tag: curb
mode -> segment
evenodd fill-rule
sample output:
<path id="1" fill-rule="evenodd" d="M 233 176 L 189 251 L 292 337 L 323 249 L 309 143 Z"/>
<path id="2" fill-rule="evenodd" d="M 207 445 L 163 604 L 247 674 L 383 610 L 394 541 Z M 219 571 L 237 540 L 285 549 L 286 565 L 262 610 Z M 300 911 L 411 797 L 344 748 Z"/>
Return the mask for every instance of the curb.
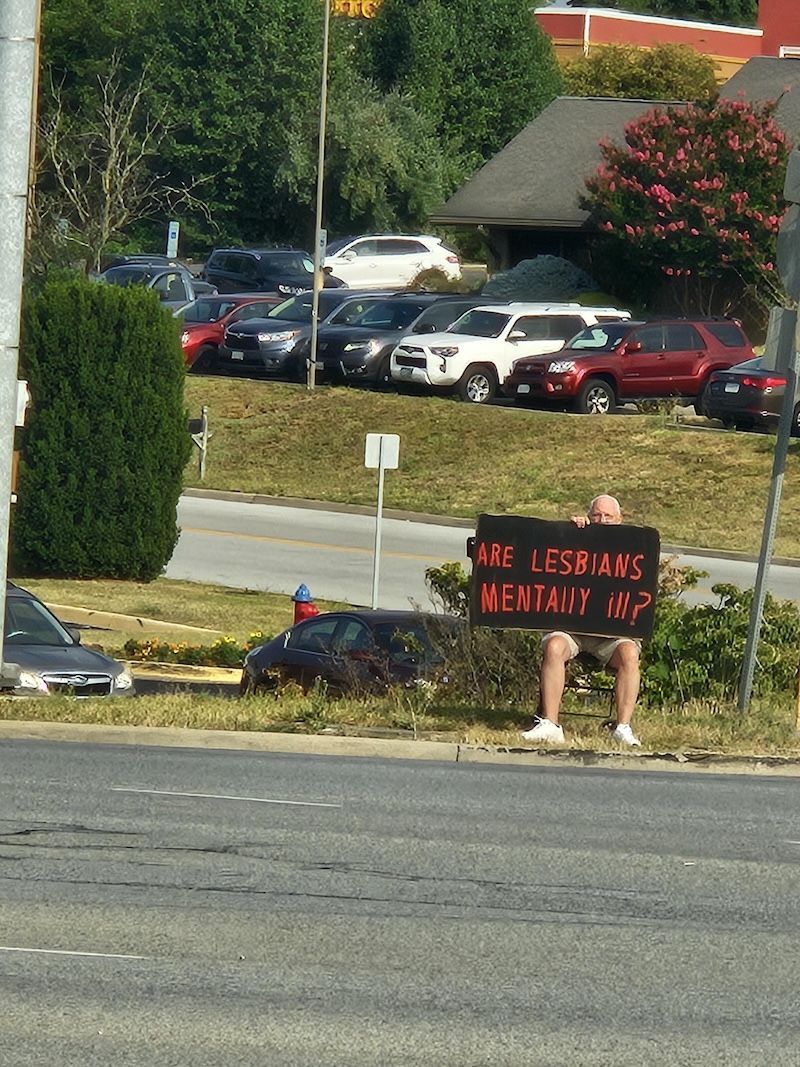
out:
<path id="1" fill-rule="evenodd" d="M 800 777 L 800 758 L 756 755 L 738 756 L 703 752 L 631 753 L 571 749 L 567 750 L 509 748 L 442 741 L 387 739 L 383 738 L 270 732 L 244 732 L 165 727 L 119 726 L 22 720 L 0 720 L 0 740 L 34 740 L 116 745 L 138 745 L 162 747 L 208 749 L 325 756 L 387 758 L 441 762 L 522 765 L 539 768 L 584 768 L 588 770 L 621 770 L 671 772 L 690 772 Z"/>

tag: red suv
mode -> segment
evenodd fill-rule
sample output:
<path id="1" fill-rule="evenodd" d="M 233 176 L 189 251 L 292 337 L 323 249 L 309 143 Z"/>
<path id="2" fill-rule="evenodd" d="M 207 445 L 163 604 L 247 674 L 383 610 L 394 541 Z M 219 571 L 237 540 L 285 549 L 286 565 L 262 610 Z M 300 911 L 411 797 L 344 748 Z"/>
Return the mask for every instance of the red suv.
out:
<path id="1" fill-rule="evenodd" d="M 231 323 L 246 319 L 263 317 L 285 297 L 274 294 L 249 294 L 233 294 L 217 295 L 200 297 L 189 305 L 181 309 L 182 329 L 180 338 L 187 368 L 190 372 L 201 373 L 214 370 L 226 327 Z"/>
<path id="2" fill-rule="evenodd" d="M 568 402 L 579 412 L 587 414 L 607 414 L 618 402 L 659 397 L 684 397 L 694 401 L 696 406 L 711 373 L 753 357 L 753 350 L 738 321 L 722 317 L 709 317 L 601 323 L 588 327 L 579 333 L 560 350 L 548 356 L 518 359 L 504 383 L 504 392 L 520 403 L 532 400 Z"/>

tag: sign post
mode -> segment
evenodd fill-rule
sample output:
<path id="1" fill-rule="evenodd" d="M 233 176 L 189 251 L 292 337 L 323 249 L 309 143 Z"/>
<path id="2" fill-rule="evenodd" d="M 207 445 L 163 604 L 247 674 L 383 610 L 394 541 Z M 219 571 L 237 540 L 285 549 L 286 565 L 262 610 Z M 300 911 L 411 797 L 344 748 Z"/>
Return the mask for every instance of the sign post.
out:
<path id="1" fill-rule="evenodd" d="M 775 369 L 786 376 L 784 400 L 778 425 L 769 495 L 766 511 L 739 688 L 737 706 L 740 713 L 747 712 L 751 697 L 758 644 L 762 622 L 769 566 L 771 562 L 796 398 L 800 352 L 800 317 L 786 309 L 772 310 L 766 355 L 774 359 Z M 800 298 L 800 152 L 795 148 L 790 155 L 784 187 L 784 198 L 792 204 L 782 225 L 778 240 L 778 266 L 788 295 L 797 302 Z"/>
<path id="2" fill-rule="evenodd" d="M 168 228 L 168 236 L 166 250 L 166 256 L 173 258 L 177 256 L 180 227 L 179 221 L 170 221 Z"/>
<path id="3" fill-rule="evenodd" d="M 377 609 L 380 560 L 384 478 L 385 469 L 398 469 L 400 435 L 390 434 L 371 433 L 366 435 L 365 454 L 365 467 L 379 470 L 378 492 L 376 514 L 371 608 Z"/>

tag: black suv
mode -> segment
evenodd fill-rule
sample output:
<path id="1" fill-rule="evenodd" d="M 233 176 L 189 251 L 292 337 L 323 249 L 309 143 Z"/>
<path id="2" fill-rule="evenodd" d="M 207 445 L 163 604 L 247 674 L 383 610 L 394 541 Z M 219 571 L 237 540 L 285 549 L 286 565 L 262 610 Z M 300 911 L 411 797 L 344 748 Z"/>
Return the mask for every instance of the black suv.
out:
<path id="1" fill-rule="evenodd" d="M 313 291 L 306 291 L 282 302 L 260 317 L 233 323 L 226 328 L 215 366 L 218 373 L 229 374 L 266 375 L 272 377 L 284 377 L 294 380 L 306 377 L 305 355 L 298 357 L 298 353 L 307 349 L 311 330 Z M 367 303 L 378 299 L 382 294 L 371 291 L 364 292 L 347 288 L 323 289 L 319 294 L 318 323 L 348 323 L 362 313 Z"/>
<path id="2" fill-rule="evenodd" d="M 477 294 L 405 292 L 371 301 L 364 311 L 348 325 L 326 325 L 319 330 L 317 350 L 317 370 L 321 380 L 343 380 L 347 382 L 367 382 L 380 388 L 391 384 L 391 354 L 401 337 L 409 334 L 438 332 L 445 329 L 470 308 L 487 303 L 487 298 Z M 303 347 L 296 349 L 296 356 L 304 361 L 308 354 L 309 342 L 305 341 Z M 506 301 L 488 299 L 490 303 Z"/>
<path id="3" fill-rule="evenodd" d="M 203 269 L 202 277 L 215 285 L 220 293 L 265 292 L 277 292 L 287 296 L 298 293 L 313 287 L 313 259 L 306 251 L 293 249 L 243 249 L 226 248 L 213 250 Z"/>

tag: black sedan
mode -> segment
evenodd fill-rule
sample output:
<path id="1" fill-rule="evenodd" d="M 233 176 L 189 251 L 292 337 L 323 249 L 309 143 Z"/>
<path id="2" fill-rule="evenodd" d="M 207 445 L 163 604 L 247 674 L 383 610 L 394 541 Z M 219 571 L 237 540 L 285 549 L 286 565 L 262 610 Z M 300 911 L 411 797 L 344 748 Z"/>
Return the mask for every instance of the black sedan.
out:
<path id="1" fill-rule="evenodd" d="M 726 428 L 749 429 L 756 427 L 776 428 L 784 400 L 786 378 L 766 366 L 763 357 L 757 357 L 711 374 L 700 404 L 703 414 L 710 418 L 719 419 Z M 792 418 L 792 436 L 800 436 L 800 404 L 795 403 Z"/>
<path id="2" fill-rule="evenodd" d="M 13 684 L 4 691 L 17 696 L 38 696 L 57 694 L 85 697 L 130 696 L 134 691 L 133 678 L 124 664 L 96 650 L 82 646 L 78 632 L 64 624 L 32 593 L 9 581 L 6 594 L 3 658 L 6 671 L 16 674 Z"/>
<path id="3" fill-rule="evenodd" d="M 354 610 L 321 614 L 298 623 L 268 642 L 251 650 L 246 656 L 240 686 L 240 695 L 244 696 L 277 688 L 288 682 L 295 682 L 307 693 L 318 680 L 325 682 L 332 695 L 382 692 L 391 685 L 412 686 L 420 680 L 443 681 L 447 648 L 454 642 L 464 623 L 458 618 L 408 611 Z"/>

